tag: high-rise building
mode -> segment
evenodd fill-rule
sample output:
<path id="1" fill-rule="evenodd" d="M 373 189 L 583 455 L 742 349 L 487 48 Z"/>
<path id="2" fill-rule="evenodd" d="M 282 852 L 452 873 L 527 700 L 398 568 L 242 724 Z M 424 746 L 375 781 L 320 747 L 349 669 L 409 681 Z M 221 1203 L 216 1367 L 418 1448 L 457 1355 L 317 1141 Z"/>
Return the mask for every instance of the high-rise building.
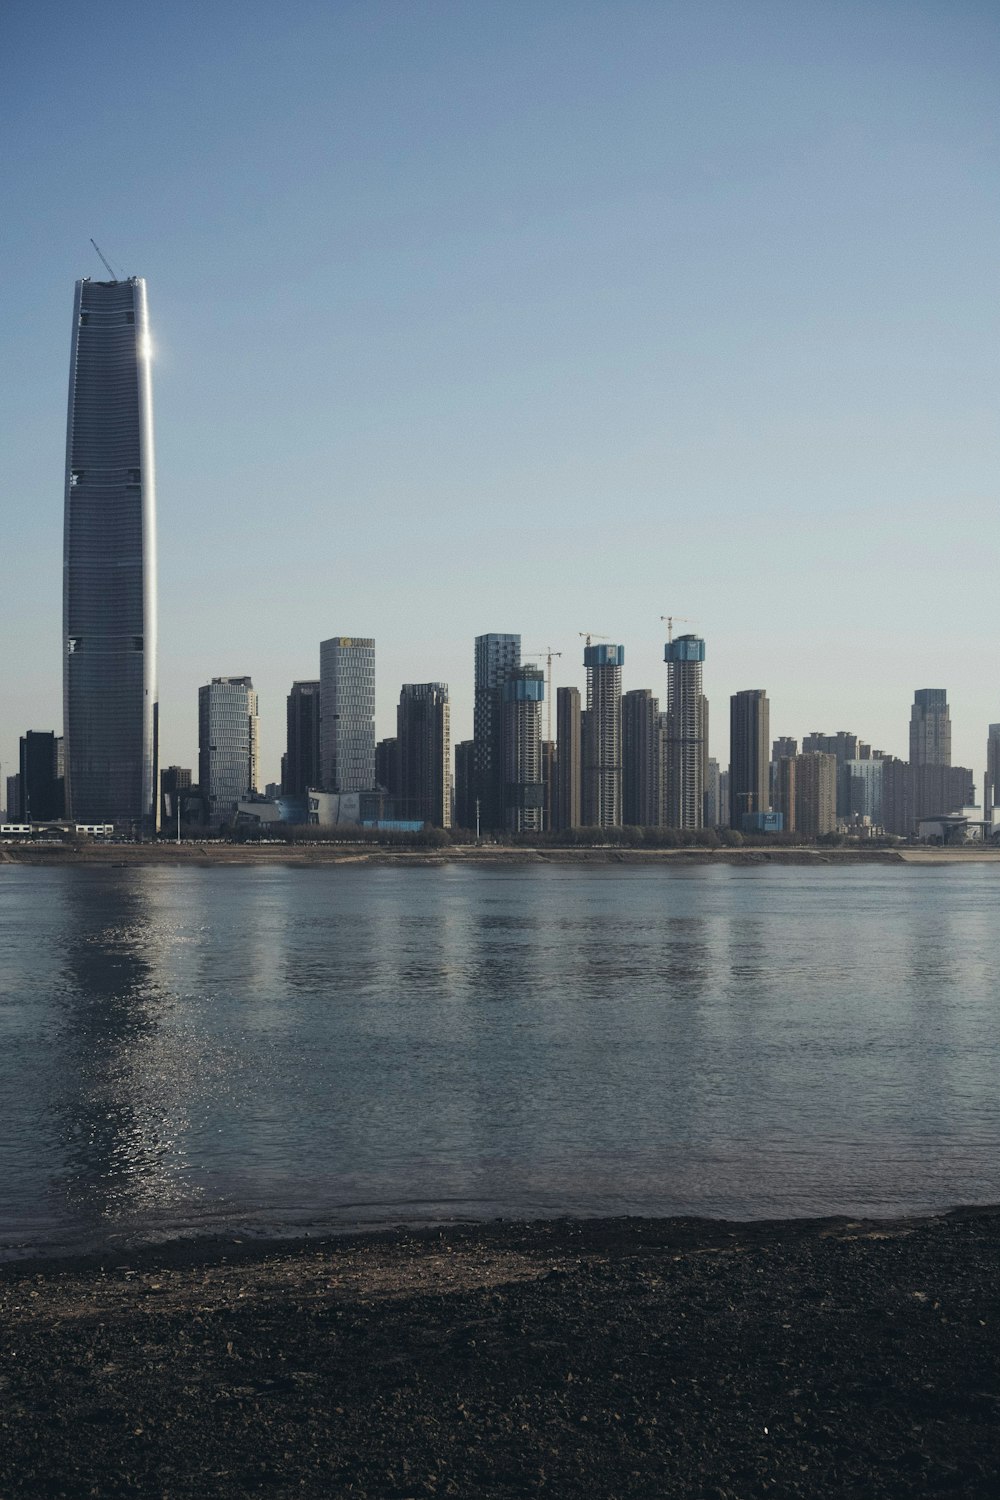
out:
<path id="1" fill-rule="evenodd" d="M 783 831 L 787 833 L 796 831 L 796 771 L 797 755 L 783 755 L 772 763 L 772 809 L 781 814 Z"/>
<path id="2" fill-rule="evenodd" d="M 731 697 L 730 728 L 730 824 L 739 830 L 744 815 L 769 811 L 769 703 L 764 689 L 741 690 Z"/>
<path id="3" fill-rule="evenodd" d="M 64 812 L 62 784 L 58 775 L 58 739 L 54 732 L 29 731 L 20 739 L 19 762 L 20 807 L 15 811 L 22 821 L 43 821 L 62 818 Z"/>
<path id="4" fill-rule="evenodd" d="M 709 757 L 707 764 L 705 808 L 705 827 L 714 828 L 724 824 L 728 825 L 728 811 L 724 814 L 722 810 L 720 782 L 721 778 L 719 762 L 713 757 Z"/>
<path id="5" fill-rule="evenodd" d="M 157 754 L 158 719 L 155 500 L 150 341 L 145 280 L 97 282 L 85 279 L 76 283 L 69 388 L 65 489 L 63 569 L 65 796 L 70 815 L 79 822 L 111 822 L 123 829 L 154 833 L 158 819 Z"/>
<path id="6" fill-rule="evenodd" d="M 844 819 L 850 817 L 850 777 L 846 770 L 847 762 L 857 760 L 871 754 L 870 747 L 863 744 L 855 733 L 840 731 L 833 735 L 814 731 L 803 738 L 802 747 L 804 753 L 822 752 L 835 755 L 837 765 L 837 816 Z"/>
<path id="7" fill-rule="evenodd" d="M 556 693 L 557 738 L 556 743 L 556 790 L 553 824 L 558 832 L 580 827 L 581 822 L 581 697 L 578 687 L 559 687 Z"/>
<path id="8" fill-rule="evenodd" d="M 163 769 L 160 776 L 161 788 L 161 827 L 166 828 L 176 825 L 181 802 L 181 795 L 192 787 L 192 773 L 190 769 L 174 765 Z"/>
<path id="9" fill-rule="evenodd" d="M 988 822 L 991 818 L 993 809 L 1000 804 L 1000 723 L 991 723 L 988 730 L 987 751 L 987 762 L 985 778 L 984 807 L 984 817 Z"/>
<path id="10" fill-rule="evenodd" d="M 541 668 L 524 664 L 510 671 L 503 681 L 501 723 L 503 790 L 506 827 L 509 832 L 537 832 L 543 830 L 545 787 L 542 757 L 542 706 L 544 699 L 544 673 Z"/>
<path id="11" fill-rule="evenodd" d="M 910 723 L 910 765 L 915 766 L 951 766 L 951 724 L 946 689 L 927 688 L 915 690 Z"/>
<path id="12" fill-rule="evenodd" d="M 397 732 L 399 784 L 395 797 L 396 816 L 409 820 L 420 820 L 435 827 L 451 827 L 451 754 L 449 692 L 445 683 L 403 684 L 397 711 Z"/>
<path id="13" fill-rule="evenodd" d="M 800 754 L 795 761 L 795 830 L 807 836 L 816 837 L 836 831 L 837 823 L 836 802 L 837 780 L 837 762 L 834 754 L 820 751 L 811 751 Z"/>
<path id="14" fill-rule="evenodd" d="M 22 821 L 21 804 L 21 781 L 19 772 L 6 778 L 6 805 L 7 821 L 16 822 Z"/>
<path id="15" fill-rule="evenodd" d="M 586 717 L 582 725 L 582 817 L 585 825 L 599 827 L 619 826 L 621 822 L 622 764 L 621 741 L 621 672 L 624 659 L 624 646 L 615 644 L 587 644 L 584 654 L 587 682 Z"/>
<path id="16" fill-rule="evenodd" d="M 483 831 L 496 831 L 505 828 L 503 747 L 502 743 L 503 685 L 508 675 L 520 666 L 521 638 L 519 634 L 488 633 L 475 638 L 474 732 L 475 756 L 475 796 L 478 801 L 480 826 Z"/>
<path id="17" fill-rule="evenodd" d="M 700 829 L 704 824 L 704 784 L 707 738 L 707 707 L 702 688 L 705 641 L 690 633 L 670 641 L 665 645 L 664 658 L 667 665 L 667 683 L 666 732 L 664 750 L 664 804 L 662 820 L 666 826 L 681 829 Z"/>
<path id="18" fill-rule="evenodd" d="M 294 681 L 286 705 L 286 752 L 282 776 L 282 789 L 285 796 L 304 797 L 309 789 L 319 787 L 320 777 L 320 680 Z"/>
<path id="19" fill-rule="evenodd" d="M 454 826 L 461 829 L 476 831 L 475 784 L 475 740 L 466 740 L 458 743 L 455 748 L 455 787 Z"/>
<path id="20" fill-rule="evenodd" d="M 375 639 L 341 636 L 322 641 L 320 647 L 320 776 L 323 790 L 334 793 L 369 791 L 375 787 Z"/>
<path id="21" fill-rule="evenodd" d="M 399 753 L 399 742 L 396 736 L 384 738 L 376 742 L 375 753 L 375 778 L 377 786 L 394 798 L 398 793 L 400 782 Z"/>
<path id="22" fill-rule="evenodd" d="M 621 739 L 622 767 L 622 819 L 624 824 L 641 827 L 656 827 L 660 823 L 661 731 L 659 702 L 648 688 L 632 690 L 624 694 L 621 701 L 622 727 Z"/>
<path id="23" fill-rule="evenodd" d="M 218 677 L 199 689 L 199 783 L 208 819 L 215 826 L 228 821 L 234 814 L 238 802 L 258 789 L 258 699 L 249 676 L 237 677 Z"/>
<path id="24" fill-rule="evenodd" d="M 841 779 L 846 780 L 847 792 L 846 816 L 852 820 L 867 819 L 873 826 L 881 827 L 883 823 L 883 759 L 869 756 L 845 761 L 839 770 Z"/>
<path id="25" fill-rule="evenodd" d="M 775 738 L 772 744 L 771 759 L 773 763 L 783 758 L 794 757 L 798 754 L 798 741 L 794 737 L 784 736 Z"/>

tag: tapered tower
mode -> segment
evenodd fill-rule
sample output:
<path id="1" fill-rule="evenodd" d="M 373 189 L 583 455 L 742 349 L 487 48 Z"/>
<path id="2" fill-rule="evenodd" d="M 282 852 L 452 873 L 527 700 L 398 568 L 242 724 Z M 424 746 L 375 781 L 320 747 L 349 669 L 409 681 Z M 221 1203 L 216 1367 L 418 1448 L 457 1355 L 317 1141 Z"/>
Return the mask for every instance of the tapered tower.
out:
<path id="1" fill-rule="evenodd" d="M 66 804 L 69 815 L 80 822 L 112 822 L 124 831 L 154 833 L 158 823 L 157 770 L 158 711 L 155 498 L 150 342 L 145 280 L 94 282 L 87 278 L 76 283 L 69 386 L 64 517 L 64 711 Z"/>

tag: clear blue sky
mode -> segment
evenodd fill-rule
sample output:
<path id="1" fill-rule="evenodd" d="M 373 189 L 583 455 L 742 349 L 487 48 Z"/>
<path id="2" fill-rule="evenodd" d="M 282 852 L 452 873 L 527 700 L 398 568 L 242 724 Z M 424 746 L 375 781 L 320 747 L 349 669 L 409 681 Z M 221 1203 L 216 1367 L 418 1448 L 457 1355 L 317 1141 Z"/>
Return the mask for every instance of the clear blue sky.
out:
<path id="1" fill-rule="evenodd" d="M 197 687 L 213 675 L 251 673 L 261 695 L 263 778 L 277 777 L 289 683 L 318 674 L 318 640 L 336 633 L 376 636 L 379 735 L 390 734 L 401 681 L 448 680 L 456 739 L 471 733 L 472 637 L 483 630 L 520 630 L 526 647 L 556 647 L 555 682 L 583 682 L 581 629 L 626 643 L 625 686 L 663 688 L 661 613 L 690 617 L 707 640 L 713 753 L 727 759 L 729 693 L 766 686 L 774 734 L 847 728 L 904 756 L 913 688 L 948 687 L 958 760 L 982 769 L 987 722 L 1000 720 L 996 598 L 1000 7 L 966 0 L 684 0 L 637 3 L 543 0 L 75 5 L 7 0 L 0 65 L 4 306 L 0 761 L 10 770 L 21 731 L 60 727 L 62 470 L 73 280 L 103 273 L 88 236 L 125 272 L 147 277 L 157 350 L 155 391 L 160 532 L 160 677 L 163 762 L 197 766 Z"/>

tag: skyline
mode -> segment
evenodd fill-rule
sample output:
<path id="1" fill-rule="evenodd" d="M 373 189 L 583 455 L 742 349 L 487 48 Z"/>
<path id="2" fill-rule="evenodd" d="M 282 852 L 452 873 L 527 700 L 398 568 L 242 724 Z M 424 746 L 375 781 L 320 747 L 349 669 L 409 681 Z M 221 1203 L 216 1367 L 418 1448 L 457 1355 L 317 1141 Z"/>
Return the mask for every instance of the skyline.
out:
<path id="1" fill-rule="evenodd" d="M 580 631 L 590 628 L 627 645 L 622 687 L 666 691 L 659 615 L 677 611 L 708 643 L 704 693 L 716 705 L 752 685 L 767 689 L 774 736 L 844 728 L 904 757 L 913 689 L 944 685 L 954 720 L 953 760 L 983 772 L 988 724 L 1000 720 L 1000 688 L 987 612 L 990 529 L 996 509 L 998 329 L 992 279 L 1000 200 L 994 91 L 1000 19 L 982 6 L 848 6 L 818 17 L 791 5 L 553 6 L 473 13 L 453 5 L 268 11 L 250 4 L 237 42 L 228 5 L 194 23 L 194 9 L 130 19 L 149 66 L 105 95 L 91 86 L 116 22 L 99 18 L 85 34 L 46 24 L 62 10 L 16 8 L 4 68 L 10 230 L 2 261 L 11 288 L 7 413 L 1 758 L 6 775 L 24 731 L 61 729 L 59 619 L 67 296 L 78 276 L 103 277 L 89 235 L 125 273 L 146 276 L 153 304 L 161 582 L 161 765 L 194 763 L 198 688 L 215 676 L 250 674 L 262 702 L 262 779 L 276 779 L 290 683 L 319 676 L 319 641 L 343 631 L 377 640 L 377 737 L 391 735 L 402 682 L 449 682 L 455 742 L 472 733 L 472 639 L 496 629 L 560 650 L 552 685 L 584 686 Z M 710 753 L 726 762 L 725 712 L 711 717 Z"/>

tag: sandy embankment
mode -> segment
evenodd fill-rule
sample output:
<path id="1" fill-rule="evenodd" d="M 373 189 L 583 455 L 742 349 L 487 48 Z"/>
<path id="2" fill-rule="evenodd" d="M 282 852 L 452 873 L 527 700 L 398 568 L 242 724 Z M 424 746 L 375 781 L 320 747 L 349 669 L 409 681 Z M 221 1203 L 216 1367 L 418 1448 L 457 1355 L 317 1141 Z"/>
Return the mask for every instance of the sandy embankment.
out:
<path id="1" fill-rule="evenodd" d="M 322 1245 L 189 1244 L 83 1262 L 0 1268 L 5 1350 L 0 1409 L 0 1493 L 8 1500 L 28 1496 L 309 1497 L 598 1497 L 985 1497 L 1000 1493 L 1000 1211 L 979 1211 L 920 1221 L 753 1224 L 636 1220 L 493 1225 L 360 1236 Z"/>

